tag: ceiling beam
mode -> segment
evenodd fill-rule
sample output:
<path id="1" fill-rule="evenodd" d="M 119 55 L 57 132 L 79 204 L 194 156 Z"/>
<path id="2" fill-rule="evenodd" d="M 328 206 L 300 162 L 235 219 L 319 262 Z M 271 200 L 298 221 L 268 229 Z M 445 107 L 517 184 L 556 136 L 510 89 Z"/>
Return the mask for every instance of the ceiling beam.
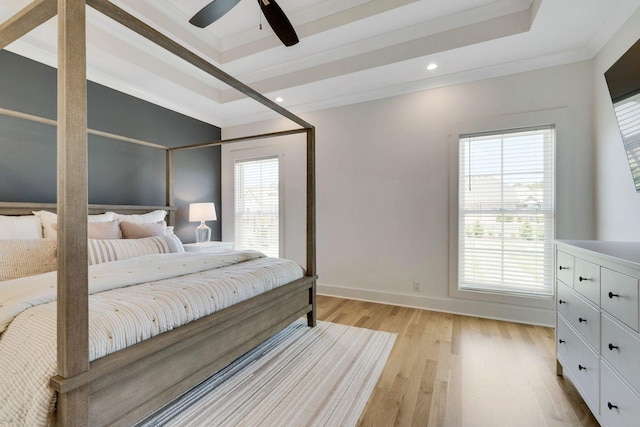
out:
<path id="1" fill-rule="evenodd" d="M 342 58 L 321 63 L 309 62 L 304 69 L 299 69 L 281 73 L 275 76 L 252 81 L 253 87 L 263 93 L 281 91 L 294 87 L 306 85 L 339 77 L 351 73 L 356 73 L 374 69 L 414 59 L 470 46 L 518 34 L 526 33 L 531 30 L 532 17 L 537 9 L 530 8 L 519 11 L 449 29 L 443 30 L 397 43 L 386 45 Z M 221 104 L 234 102 L 240 99 L 238 94 L 230 90 L 223 90 L 220 99 Z M 371 40 L 371 45 L 377 46 L 376 40 Z M 388 34 L 384 36 L 389 38 Z"/>

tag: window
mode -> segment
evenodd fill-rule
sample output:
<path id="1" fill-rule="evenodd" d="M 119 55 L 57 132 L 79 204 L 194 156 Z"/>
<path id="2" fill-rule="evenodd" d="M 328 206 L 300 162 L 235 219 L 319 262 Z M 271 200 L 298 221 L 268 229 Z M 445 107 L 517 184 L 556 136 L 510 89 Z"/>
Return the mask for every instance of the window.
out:
<path id="1" fill-rule="evenodd" d="M 237 249 L 253 249 L 261 251 L 267 256 L 278 257 L 280 252 L 279 195 L 279 162 L 278 157 L 237 161 L 235 165 L 235 193 L 234 198 L 235 220 L 235 244 Z"/>
<path id="2" fill-rule="evenodd" d="M 553 294 L 553 275 L 554 255 L 553 246 L 555 217 L 554 188 L 554 172 L 555 130 L 553 126 L 490 133 L 462 135 L 459 141 L 459 214 L 458 289 L 521 295 L 549 296 Z"/>

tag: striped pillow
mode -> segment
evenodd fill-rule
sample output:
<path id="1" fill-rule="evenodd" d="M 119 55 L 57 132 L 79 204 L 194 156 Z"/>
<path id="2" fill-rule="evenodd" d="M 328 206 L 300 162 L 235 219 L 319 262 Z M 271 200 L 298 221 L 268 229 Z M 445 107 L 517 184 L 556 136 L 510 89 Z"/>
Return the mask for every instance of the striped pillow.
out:
<path id="1" fill-rule="evenodd" d="M 45 273 L 56 270 L 57 266 L 56 253 L 57 243 L 56 239 L 40 238 L 35 239 L 20 239 L 0 240 L 0 280 L 8 280 Z"/>
<path id="2" fill-rule="evenodd" d="M 112 261 L 121 260 L 144 255 L 152 254 L 185 252 L 180 240 L 173 234 L 168 236 L 159 236 L 137 239 L 89 239 L 88 244 L 88 249 L 89 265 L 97 264 Z"/>

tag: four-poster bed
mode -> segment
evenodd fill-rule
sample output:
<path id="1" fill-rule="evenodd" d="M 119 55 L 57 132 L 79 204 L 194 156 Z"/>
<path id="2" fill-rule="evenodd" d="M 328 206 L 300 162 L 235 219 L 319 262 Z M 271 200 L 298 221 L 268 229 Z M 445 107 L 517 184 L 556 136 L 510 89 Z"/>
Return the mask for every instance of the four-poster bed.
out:
<path id="1" fill-rule="evenodd" d="M 57 125 L 58 178 L 57 205 L 14 203 L 0 203 L 0 214 L 19 215 L 40 209 L 57 210 L 57 374 L 49 383 L 57 394 L 55 421 L 59 425 L 130 425 L 177 397 L 299 317 L 306 315 L 310 327 L 315 325 L 315 295 L 316 277 L 315 254 L 315 130 L 313 126 L 235 79 L 106 0 L 37 0 L 0 26 L 0 49 L 58 14 L 58 121 L 53 121 L 6 110 L 0 113 Z M 274 137 L 302 133 L 306 135 L 307 153 L 307 189 L 306 268 L 301 277 L 236 304 L 91 362 L 89 356 L 89 314 L 87 216 L 89 212 L 119 211 L 132 212 L 127 206 L 92 206 L 88 204 L 87 177 L 87 134 L 95 131 L 87 129 L 85 11 L 87 5 L 91 7 L 296 123 L 302 128 L 230 140 L 179 147 L 162 147 L 167 153 L 167 207 L 173 207 L 173 160 L 175 152 L 250 139 Z M 154 146 L 155 144 L 107 134 L 111 138 Z M 133 207 L 134 211 L 152 210 L 158 207 Z M 170 208 L 168 222 L 174 222 L 174 209 Z"/>

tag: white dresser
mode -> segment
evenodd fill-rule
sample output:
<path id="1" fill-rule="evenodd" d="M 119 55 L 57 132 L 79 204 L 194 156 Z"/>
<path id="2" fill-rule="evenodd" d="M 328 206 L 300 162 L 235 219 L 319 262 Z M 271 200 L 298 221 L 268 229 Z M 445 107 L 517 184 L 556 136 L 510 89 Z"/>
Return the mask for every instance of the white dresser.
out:
<path id="1" fill-rule="evenodd" d="M 640 242 L 573 241 L 561 240 L 556 243 L 556 304 L 557 310 L 556 341 L 558 374 L 563 375 L 572 381 L 591 410 L 602 426 L 640 426 L 640 329 L 639 308 Z"/>

